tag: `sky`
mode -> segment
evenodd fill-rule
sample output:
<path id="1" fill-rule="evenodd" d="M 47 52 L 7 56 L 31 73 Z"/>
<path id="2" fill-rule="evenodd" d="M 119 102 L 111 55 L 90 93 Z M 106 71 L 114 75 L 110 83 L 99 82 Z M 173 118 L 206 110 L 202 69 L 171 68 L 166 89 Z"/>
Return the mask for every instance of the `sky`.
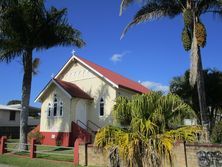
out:
<path id="1" fill-rule="evenodd" d="M 82 37 L 86 43 L 86 46 L 80 49 L 73 47 L 55 47 L 39 52 L 34 52 L 34 57 L 40 57 L 40 64 L 37 75 L 33 77 L 30 104 L 36 106 L 40 106 L 40 103 L 33 103 L 36 97 L 48 82 L 63 66 L 71 56 L 73 48 L 76 54 L 87 59 L 136 81 L 140 82 L 147 86 L 153 90 L 160 90 L 167 91 L 170 83 L 173 77 L 182 75 L 190 66 L 190 53 L 184 51 L 181 40 L 181 34 L 183 27 L 183 21 L 181 15 L 173 19 L 166 18 L 162 18 L 158 20 L 140 24 L 130 29 L 124 38 L 120 40 L 121 33 L 126 25 L 130 22 L 136 11 L 140 8 L 139 4 L 132 5 L 124 11 L 123 15 L 119 17 L 119 12 L 120 0 L 64 0 L 46 0 L 46 7 L 54 6 L 58 8 L 68 8 L 67 18 L 70 24 L 77 29 L 81 31 Z M 204 68 L 215 68 L 222 71 L 222 19 L 211 15 L 207 15 L 201 18 L 207 29 L 207 46 L 201 50 L 203 63 Z M 21 90 L 23 71 L 20 59 L 18 58 L 7 64 L 4 62 L 0 62 L 0 104 L 5 104 L 12 99 L 21 99 Z"/>

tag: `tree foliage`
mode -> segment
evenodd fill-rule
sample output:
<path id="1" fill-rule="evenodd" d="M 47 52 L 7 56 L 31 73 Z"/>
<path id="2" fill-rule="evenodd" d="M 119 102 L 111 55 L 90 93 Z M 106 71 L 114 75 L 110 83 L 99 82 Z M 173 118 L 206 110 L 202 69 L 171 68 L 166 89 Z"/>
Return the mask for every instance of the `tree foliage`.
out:
<path id="1" fill-rule="evenodd" d="M 19 100 L 15 99 L 14 101 L 14 99 L 9 101 L 8 101 L 7 105 L 21 104 L 21 100 Z"/>
<path id="2" fill-rule="evenodd" d="M 83 47 L 84 43 L 80 36 L 80 32 L 71 26 L 68 22 L 66 17 L 67 9 L 59 9 L 52 7 L 47 10 L 44 5 L 44 0 L 29 1 L 31 0 L 23 0 L 21 1 L 17 1 L 16 5 L 10 5 L 2 10 L 1 17 L 0 27 L 1 31 L 0 38 L 0 60 L 4 60 L 8 62 L 14 58 L 14 57 L 23 55 L 28 49 L 38 51 L 43 49 L 47 49 L 54 46 L 67 46 L 71 45 L 79 47 Z"/>
<path id="3" fill-rule="evenodd" d="M 222 129 L 221 131 L 222 127 L 222 121 L 218 121 L 220 122 L 217 122 L 213 128 L 211 137 L 211 141 L 214 143 L 218 143 L 221 144 L 222 142 Z"/>
<path id="4" fill-rule="evenodd" d="M 95 145 L 100 148 L 103 148 L 108 151 L 117 149 L 120 157 L 128 166 L 132 166 L 136 165 L 141 167 L 146 165 L 151 166 L 161 166 L 162 160 L 171 161 L 172 157 L 172 149 L 176 141 L 181 140 L 185 140 L 191 142 L 196 139 L 196 133 L 200 131 L 200 127 L 196 126 L 183 126 L 183 118 L 194 118 L 195 114 L 191 107 L 185 103 L 176 95 L 170 94 L 164 96 L 159 92 L 153 92 L 146 94 L 133 96 L 131 100 L 124 97 L 119 97 L 116 99 L 116 103 L 114 107 L 114 117 L 118 124 L 118 126 L 109 125 L 103 128 L 96 134 Z"/>
<path id="5" fill-rule="evenodd" d="M 222 72 L 214 69 L 206 69 L 208 70 L 204 70 L 204 75 L 206 94 L 206 101 L 208 109 L 208 116 L 209 114 L 211 128 L 212 128 L 216 120 L 220 119 L 220 115 L 222 106 Z M 199 111 L 198 98 L 196 87 L 191 87 L 189 83 L 189 71 L 187 70 L 183 76 L 173 78 L 170 84 L 170 92 L 178 95 L 179 96 L 194 109 L 200 121 L 200 115 Z"/>

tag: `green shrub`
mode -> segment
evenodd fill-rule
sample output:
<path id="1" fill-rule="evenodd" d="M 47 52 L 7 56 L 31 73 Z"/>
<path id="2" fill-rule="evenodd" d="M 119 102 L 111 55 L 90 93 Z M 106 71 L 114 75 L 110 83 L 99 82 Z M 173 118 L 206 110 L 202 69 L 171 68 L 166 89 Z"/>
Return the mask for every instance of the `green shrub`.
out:
<path id="1" fill-rule="evenodd" d="M 116 104 L 114 105 L 113 110 L 114 111 L 113 114 L 114 118 L 116 118 L 117 123 L 118 123 L 123 126 L 127 126 L 130 125 L 132 119 L 131 114 L 130 106 L 129 101 L 126 97 L 123 97 L 119 96 L 116 100 Z"/>
<path id="2" fill-rule="evenodd" d="M 36 132 L 32 132 L 28 134 L 28 140 L 30 143 L 31 139 L 35 139 L 36 141 L 36 143 L 41 143 L 42 139 L 43 141 L 44 136 L 38 131 Z"/>
<path id="3" fill-rule="evenodd" d="M 219 122 L 215 124 L 214 128 L 212 129 L 211 140 L 213 143 L 222 143 L 222 121 L 219 121 Z"/>

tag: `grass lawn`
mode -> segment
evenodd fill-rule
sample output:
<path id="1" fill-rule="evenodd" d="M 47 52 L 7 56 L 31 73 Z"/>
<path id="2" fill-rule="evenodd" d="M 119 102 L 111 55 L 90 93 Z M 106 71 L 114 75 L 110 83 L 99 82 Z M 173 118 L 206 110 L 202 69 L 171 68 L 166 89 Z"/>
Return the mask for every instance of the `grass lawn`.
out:
<path id="1" fill-rule="evenodd" d="M 68 162 L 58 162 L 49 160 L 45 160 L 37 158 L 36 159 L 32 159 L 21 157 L 19 157 L 7 154 L 5 154 L 0 156 L 0 164 L 4 164 L 11 165 L 17 167 L 73 167 L 74 165 L 72 163 Z"/>
<path id="2" fill-rule="evenodd" d="M 69 148 L 55 147 L 41 146 L 37 146 L 37 151 L 40 151 L 44 153 L 45 154 L 37 153 L 37 158 L 42 158 L 54 160 L 67 161 L 73 162 L 74 153 L 73 148 Z M 60 154 L 58 155 L 53 155 L 55 154 Z"/>
<path id="3" fill-rule="evenodd" d="M 41 152 L 42 153 L 37 153 L 37 158 L 42 158 L 52 160 L 64 161 L 73 162 L 73 158 L 74 154 L 73 148 L 69 148 L 57 147 L 53 147 L 47 146 L 37 145 L 37 152 Z M 17 152 L 10 149 L 15 149 L 15 151 L 18 147 L 18 143 L 17 145 L 18 141 L 19 143 L 18 139 L 9 139 L 7 142 L 12 144 L 7 144 L 8 152 L 14 152 L 15 155 L 20 155 L 29 157 L 29 152 Z M 59 155 L 54 155 L 57 154 Z M 15 143 L 17 144 L 14 144 Z"/>

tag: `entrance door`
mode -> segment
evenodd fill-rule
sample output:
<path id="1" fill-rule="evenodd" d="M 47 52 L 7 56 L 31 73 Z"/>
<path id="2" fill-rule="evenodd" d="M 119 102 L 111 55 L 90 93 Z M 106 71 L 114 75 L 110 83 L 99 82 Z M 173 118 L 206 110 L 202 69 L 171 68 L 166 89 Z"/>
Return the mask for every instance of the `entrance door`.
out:
<path id="1" fill-rule="evenodd" d="M 86 129 L 87 120 L 86 117 L 86 104 L 84 100 L 79 100 L 76 107 L 76 123 L 78 123 L 78 125 L 84 129 Z"/>

